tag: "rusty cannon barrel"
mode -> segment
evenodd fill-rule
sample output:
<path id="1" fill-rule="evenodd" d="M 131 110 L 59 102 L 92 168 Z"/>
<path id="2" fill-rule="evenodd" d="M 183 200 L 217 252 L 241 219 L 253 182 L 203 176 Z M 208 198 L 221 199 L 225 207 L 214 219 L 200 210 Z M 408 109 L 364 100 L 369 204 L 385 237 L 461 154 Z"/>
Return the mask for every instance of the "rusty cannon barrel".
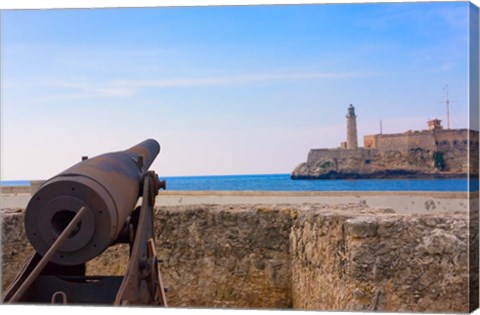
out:
<path id="1" fill-rule="evenodd" d="M 160 146 L 156 140 L 148 139 L 127 150 L 103 154 L 92 158 L 83 157 L 82 161 L 57 175 L 45 182 L 32 197 L 27 206 L 25 216 L 25 228 L 28 239 L 37 252 L 43 256 L 82 207 L 86 209 L 81 219 L 50 261 L 60 265 L 77 265 L 82 264 L 97 256 L 115 242 L 130 215 L 134 209 L 140 196 L 144 176 L 160 151 Z"/>

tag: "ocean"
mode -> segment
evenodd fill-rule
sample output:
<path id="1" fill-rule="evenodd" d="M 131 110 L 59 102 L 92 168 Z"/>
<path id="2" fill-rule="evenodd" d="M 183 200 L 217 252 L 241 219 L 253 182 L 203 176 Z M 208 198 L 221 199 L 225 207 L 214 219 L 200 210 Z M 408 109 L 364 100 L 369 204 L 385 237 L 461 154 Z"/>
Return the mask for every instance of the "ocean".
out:
<path id="1" fill-rule="evenodd" d="M 269 174 L 267 175 L 235 175 L 201 176 L 160 177 L 167 180 L 167 190 L 204 190 L 237 191 L 245 190 L 252 191 L 455 191 L 463 192 L 468 191 L 469 185 L 471 191 L 478 191 L 479 187 L 479 180 L 470 180 L 470 183 L 466 178 L 454 179 L 366 179 L 344 180 L 294 180 L 290 179 L 290 174 Z M 0 186 L 30 186 L 30 181 L 22 180 L 24 181 L 1 181 Z"/>

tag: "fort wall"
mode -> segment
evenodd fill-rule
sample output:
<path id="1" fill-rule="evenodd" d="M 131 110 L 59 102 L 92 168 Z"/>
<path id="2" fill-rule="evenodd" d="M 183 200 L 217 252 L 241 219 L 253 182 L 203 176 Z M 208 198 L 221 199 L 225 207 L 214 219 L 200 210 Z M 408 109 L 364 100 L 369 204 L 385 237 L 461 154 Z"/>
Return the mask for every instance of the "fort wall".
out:
<path id="1" fill-rule="evenodd" d="M 431 151 L 435 151 L 435 138 L 431 131 L 413 131 L 408 133 L 398 134 L 369 135 L 364 137 L 364 143 L 365 147 L 374 148 L 380 152 L 395 151 L 407 152 L 411 149 L 422 148 Z"/>
<path id="2" fill-rule="evenodd" d="M 377 144 L 377 149 L 381 152 L 394 151 L 407 152 L 412 149 L 421 148 L 428 151 L 433 152 L 435 149 L 435 141 L 432 132 L 408 132 L 410 133 L 402 134 L 382 135 L 378 137 Z"/>
<path id="3" fill-rule="evenodd" d="M 292 178 L 390 178 L 401 177 L 405 178 L 434 177 L 444 177 L 467 176 L 467 173 L 478 174 L 478 161 L 479 157 L 478 142 L 478 131 L 463 129 L 447 130 L 437 129 L 435 130 L 411 131 L 400 134 L 384 134 L 368 135 L 364 137 L 364 147 L 356 149 L 347 149 L 343 147 L 335 149 L 313 149 L 309 152 L 307 161 L 298 165 L 292 173 Z"/>
<path id="4" fill-rule="evenodd" d="M 436 151 L 445 151 L 459 149 L 461 150 L 469 147 L 474 150 L 478 145 L 478 132 L 470 131 L 467 129 L 455 129 L 457 130 L 413 131 L 409 131 L 405 133 L 397 134 L 386 134 L 368 135 L 364 137 L 364 147 L 366 148 L 377 149 L 379 152 L 394 151 L 408 152 L 409 150 L 419 148 L 433 152 Z"/>
<path id="5" fill-rule="evenodd" d="M 307 163 L 313 163 L 320 160 L 330 160 L 352 158 L 361 159 L 365 160 L 373 157 L 375 153 L 375 150 L 373 150 L 362 148 L 352 149 L 351 150 L 345 149 L 311 149 L 308 154 Z"/>
<path id="6" fill-rule="evenodd" d="M 441 120 L 435 119 L 427 121 L 428 130 L 414 131 L 410 130 L 404 133 L 390 134 L 377 134 L 364 136 L 364 148 L 358 148 L 357 143 L 356 117 L 354 107 L 350 104 L 346 117 L 347 136 L 345 142 L 341 142 L 340 147 L 336 149 L 311 149 L 308 155 L 307 161 L 296 166 L 291 175 L 291 179 L 335 179 L 358 178 L 385 178 L 456 177 L 464 177 L 468 174 L 479 174 L 478 162 L 479 156 L 478 132 L 467 129 L 442 129 Z"/>
<path id="7" fill-rule="evenodd" d="M 333 306 L 330 310 L 364 311 L 433 312 L 443 312 L 444 307 L 462 308 L 468 306 L 468 298 L 462 292 L 468 291 L 467 268 L 467 222 L 452 221 L 447 216 L 431 217 L 405 217 L 393 215 L 361 215 L 352 217 L 348 214 L 336 213 L 322 215 L 311 211 L 301 212 L 292 229 L 290 240 L 292 260 L 292 300 L 294 309 L 319 310 L 326 304 Z"/>
<path id="8" fill-rule="evenodd" d="M 451 212 L 416 215 L 403 215 L 392 213 L 391 209 L 373 209 L 362 203 L 329 205 L 320 204 L 296 205 L 201 205 L 166 207 L 155 207 L 155 233 L 158 256 L 164 260 L 161 267 L 164 284 L 168 288 L 167 299 L 171 307 L 216 307 L 267 309 L 284 309 L 352 311 L 384 311 L 460 313 L 468 312 L 468 278 L 467 213 Z M 2 258 L 3 286 L 7 285 L 20 269 L 24 260 L 31 250 L 23 229 L 23 211 L 2 215 Z M 128 246 L 116 244 L 86 266 L 89 275 L 124 274 L 128 260 Z M 470 232 L 478 236 L 478 230 Z"/>

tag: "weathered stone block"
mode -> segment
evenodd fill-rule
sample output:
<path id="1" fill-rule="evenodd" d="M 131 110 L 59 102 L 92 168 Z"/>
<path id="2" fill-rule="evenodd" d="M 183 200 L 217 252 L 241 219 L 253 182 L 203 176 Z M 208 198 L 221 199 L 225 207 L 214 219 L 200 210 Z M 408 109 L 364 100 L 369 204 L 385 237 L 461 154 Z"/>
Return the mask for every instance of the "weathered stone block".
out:
<path id="1" fill-rule="evenodd" d="M 346 219 L 346 226 L 350 236 L 356 238 L 360 238 L 373 237 L 377 235 L 378 224 L 376 219 L 371 217 L 356 217 L 358 218 Z"/>

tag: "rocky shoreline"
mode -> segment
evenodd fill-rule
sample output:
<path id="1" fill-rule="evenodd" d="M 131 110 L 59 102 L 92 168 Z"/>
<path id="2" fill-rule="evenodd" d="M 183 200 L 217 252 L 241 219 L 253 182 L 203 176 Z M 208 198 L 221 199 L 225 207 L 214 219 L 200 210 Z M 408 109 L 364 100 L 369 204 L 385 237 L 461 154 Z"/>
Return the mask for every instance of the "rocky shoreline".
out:
<path id="1" fill-rule="evenodd" d="M 425 172 L 416 170 L 400 169 L 389 169 L 373 171 L 355 170 L 330 170 L 324 173 L 318 172 L 310 172 L 307 170 L 303 171 L 297 169 L 291 174 L 291 178 L 297 180 L 331 179 L 437 179 L 460 178 L 466 178 L 469 176 L 465 173 L 439 172 Z"/>
<path id="2" fill-rule="evenodd" d="M 469 175 L 478 177 L 478 169 L 473 166 L 469 168 L 466 158 L 466 152 L 464 156 L 453 156 L 447 155 L 442 158 L 443 163 L 441 168 L 436 162 L 433 153 L 418 149 L 404 154 L 398 151 L 391 151 L 379 153 L 374 150 L 369 150 L 360 149 L 356 150 L 342 150 L 311 152 L 306 162 L 301 163 L 291 172 L 291 179 L 424 179 L 447 178 L 465 178 Z"/>

